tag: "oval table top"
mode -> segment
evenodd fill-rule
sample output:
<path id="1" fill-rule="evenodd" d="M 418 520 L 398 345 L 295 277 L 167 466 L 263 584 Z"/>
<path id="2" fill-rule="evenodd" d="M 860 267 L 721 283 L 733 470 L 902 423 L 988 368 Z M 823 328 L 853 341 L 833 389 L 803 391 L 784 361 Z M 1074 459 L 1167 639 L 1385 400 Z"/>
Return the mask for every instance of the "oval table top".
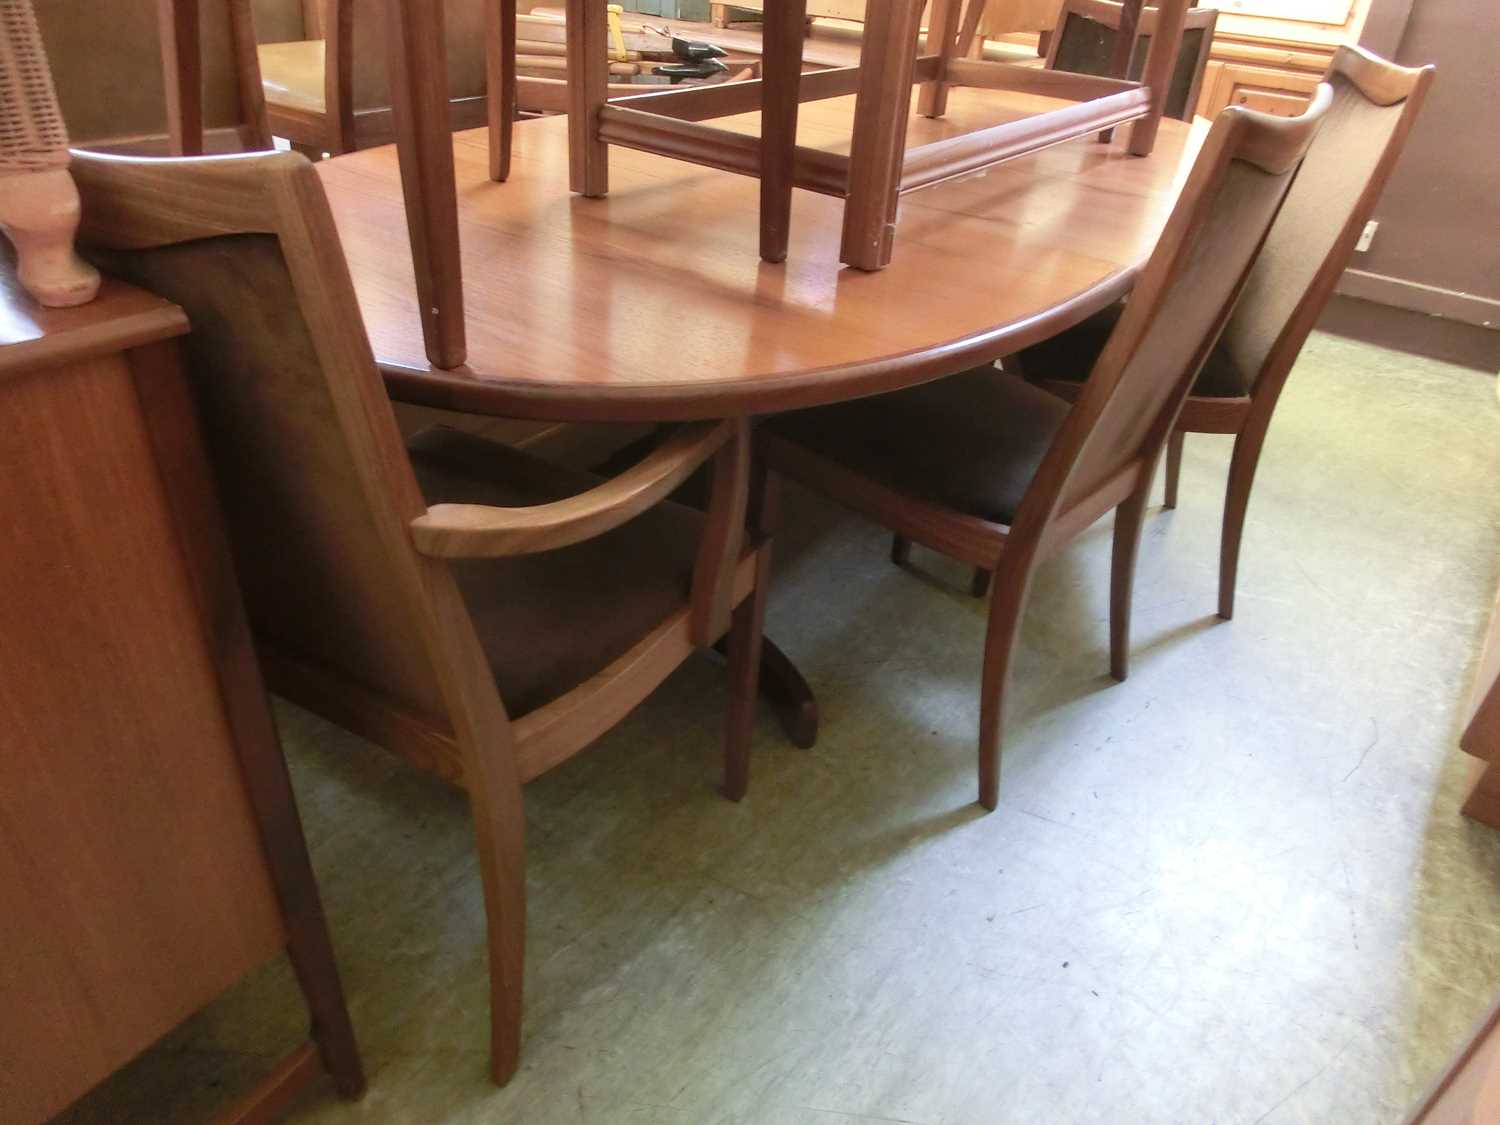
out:
<path id="1" fill-rule="evenodd" d="M 568 191 L 566 119 L 554 117 L 517 124 L 510 181 L 489 182 L 483 130 L 454 135 L 469 361 L 453 371 L 432 368 L 423 351 L 395 149 L 387 145 L 319 163 L 375 355 L 395 399 L 467 412 L 563 421 L 663 421 L 772 412 L 900 388 L 984 363 L 1056 333 L 1125 294 L 1156 239 L 1207 126 L 1163 121 L 1154 155 L 1140 159 L 1088 137 L 902 198 L 893 263 L 876 274 L 838 264 L 843 200 L 795 191 L 789 260 L 772 266 L 758 259 L 758 181 L 612 145 L 609 196 L 587 200 Z M 939 139 L 1061 104 L 1035 96 L 957 88 L 943 120 L 912 117 L 909 145 Z M 799 143 L 847 152 L 853 96 L 802 104 Z M 716 122 L 753 133 L 757 114 Z"/>

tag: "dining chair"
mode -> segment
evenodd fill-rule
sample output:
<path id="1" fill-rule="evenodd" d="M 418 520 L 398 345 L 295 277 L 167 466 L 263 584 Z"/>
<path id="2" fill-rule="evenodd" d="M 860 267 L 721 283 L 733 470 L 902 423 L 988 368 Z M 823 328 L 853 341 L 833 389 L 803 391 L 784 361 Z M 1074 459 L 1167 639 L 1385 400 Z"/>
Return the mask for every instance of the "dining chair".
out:
<path id="1" fill-rule="evenodd" d="M 1130 49 L 1122 61 L 1120 39 L 1122 21 L 1127 18 L 1124 4 L 1110 0 L 1064 0 L 1056 25 L 1050 36 L 1045 66 L 1049 69 L 1101 76 L 1140 80 L 1158 15 L 1157 7 L 1143 8 L 1132 36 Z M 1209 58 L 1219 9 L 1191 7 L 1186 12 L 1178 58 L 1169 78 L 1164 115 L 1181 120 L 1192 120 Z"/>
<path id="2" fill-rule="evenodd" d="M 769 545 L 760 520 L 746 533 L 750 453 L 744 421 L 682 425 L 639 463 L 609 481 L 566 470 L 512 448 L 442 427 L 422 431 L 403 444 L 367 340 L 339 240 L 316 173 L 302 155 L 280 154 L 162 162 L 78 153 L 72 166 L 83 197 L 82 243 L 100 266 L 180 303 L 194 326 L 185 346 L 258 649 L 272 690 L 467 790 L 473 815 L 489 933 L 493 1076 L 502 1085 L 516 1069 L 520 1039 L 525 893 L 521 784 L 575 755 L 621 720 L 690 655 L 728 634 L 729 696 L 722 791 L 737 800 L 746 790 Z M 670 503 L 667 495 L 703 464 L 712 470 L 706 513 Z"/>
<path id="3" fill-rule="evenodd" d="M 307 0 L 256 0 L 259 61 L 272 131 L 315 157 L 322 152 L 337 154 L 389 143 L 395 138 L 385 33 L 389 0 L 326 0 L 313 23 L 302 16 Z M 514 113 L 515 0 L 445 0 L 441 7 L 447 60 L 449 120 L 452 130 L 478 127 L 487 123 L 487 56 L 493 35 L 500 89 L 511 89 L 510 114 L 500 118 L 507 131 Z M 511 60 L 508 69 L 504 63 L 506 49 Z"/>
<path id="4" fill-rule="evenodd" d="M 1335 93 L 1327 121 L 1313 145 L 1249 277 L 1245 292 L 1188 396 L 1167 447 L 1165 507 L 1176 507 L 1185 432 L 1235 435 L 1226 491 L 1221 543 L 1218 615 L 1227 620 L 1233 616 L 1240 550 L 1250 495 L 1266 434 L 1285 382 L 1307 338 L 1325 308 L 1403 148 L 1435 74 L 1434 66 L 1406 69 L 1355 46 L 1341 46 L 1332 59 L 1326 78 Z M 1064 333 L 1004 360 L 1004 367 L 1068 400 L 1078 398 L 1085 378 L 1124 312 L 1118 304 Z"/>
<path id="5" fill-rule="evenodd" d="M 76 147 L 157 155 L 190 155 L 271 148 L 256 59 L 249 0 L 139 0 L 111 5 L 107 18 L 88 11 L 76 0 L 33 0 L 69 136 Z"/>
<path id="6" fill-rule="evenodd" d="M 1209 133 L 1120 322 L 1072 408 L 1030 384 L 985 367 L 891 394 L 779 416 L 766 425 L 767 465 L 910 539 L 994 572 L 980 693 L 979 800 L 989 810 L 997 805 L 1005 685 L 1034 569 L 1111 510 L 1115 512 L 1110 624 L 1111 673 L 1122 681 L 1127 674 L 1131 593 L 1143 515 L 1154 467 L 1191 380 L 1218 333 L 1332 95 L 1325 87 L 1304 116 L 1288 120 L 1233 107 L 1222 112 Z"/>

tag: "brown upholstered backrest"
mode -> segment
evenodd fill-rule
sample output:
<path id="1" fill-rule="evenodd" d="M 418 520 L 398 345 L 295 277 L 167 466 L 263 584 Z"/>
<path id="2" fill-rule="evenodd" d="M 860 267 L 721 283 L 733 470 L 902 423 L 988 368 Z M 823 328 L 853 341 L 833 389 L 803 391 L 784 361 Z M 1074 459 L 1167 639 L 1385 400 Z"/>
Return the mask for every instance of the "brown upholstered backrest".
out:
<path id="1" fill-rule="evenodd" d="M 165 153 L 169 130 L 159 6 L 154 0 L 128 0 L 102 5 L 96 0 L 33 0 L 70 138 L 75 145 Z M 201 89 L 203 129 L 217 132 L 209 147 L 218 151 L 254 147 L 260 132 L 246 133 L 245 126 L 261 127 L 253 120 L 259 107 L 242 105 L 243 67 L 255 65 L 247 0 L 188 0 L 197 4 L 202 76 Z"/>
<path id="2" fill-rule="evenodd" d="M 1099 76 L 1109 75 L 1123 5 L 1112 0 L 1064 0 L 1050 43 L 1046 62 L 1047 68 Z M 1191 121 L 1209 57 L 1209 50 L 1219 14 L 1215 8 L 1191 9 L 1187 12 L 1179 54 L 1170 79 L 1165 109 L 1166 116 Z M 1125 77 L 1133 81 L 1140 81 L 1154 29 L 1157 8 L 1145 8 Z"/>
<path id="3" fill-rule="evenodd" d="M 1327 75 L 1334 98 L 1323 127 L 1307 155 L 1246 284 L 1245 291 L 1222 337 L 1236 368 L 1256 383 L 1282 380 L 1317 318 L 1321 314 L 1389 175 L 1432 78 L 1432 67 L 1419 70 L 1398 67 L 1353 48 L 1340 48 Z"/>
<path id="4" fill-rule="evenodd" d="M 444 16 L 450 99 L 482 96 L 485 92 L 485 27 L 484 4 L 499 0 L 444 0 Z M 385 51 L 386 0 L 339 0 L 353 5 L 353 97 L 356 110 L 391 106 Z"/>
<path id="5" fill-rule="evenodd" d="M 1164 439 L 1197 372 L 1217 336 L 1329 101 L 1325 86 L 1306 115 L 1290 121 L 1234 107 L 1223 112 L 1212 128 L 1157 246 L 1121 318 L 1037 476 L 1044 488 L 1055 488 L 1056 505 L 1028 496 L 1018 523 L 1029 505 L 1043 504 L 1047 514 L 1067 512 L 1134 468 L 1144 470 Z"/>
<path id="6" fill-rule="evenodd" d="M 444 708 L 424 629 L 425 599 L 417 586 L 406 524 L 425 510 L 361 326 L 351 285 L 315 173 L 300 155 L 277 154 L 187 162 L 147 161 L 80 155 L 73 164 L 83 197 L 87 251 L 103 268 L 181 304 L 193 325 L 186 343 L 191 376 L 251 619 L 258 635 L 283 656 L 343 675 L 419 713 L 442 717 Z M 160 208 L 174 198 L 197 211 L 181 218 Z M 277 209 L 309 220 L 284 223 Z"/>

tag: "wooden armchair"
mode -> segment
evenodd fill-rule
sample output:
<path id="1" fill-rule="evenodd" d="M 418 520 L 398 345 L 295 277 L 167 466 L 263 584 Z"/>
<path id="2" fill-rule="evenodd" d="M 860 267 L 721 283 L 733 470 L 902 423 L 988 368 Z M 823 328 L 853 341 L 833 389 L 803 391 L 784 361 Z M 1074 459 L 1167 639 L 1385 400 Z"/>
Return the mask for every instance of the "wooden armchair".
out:
<path id="1" fill-rule="evenodd" d="M 1035 568 L 1108 512 L 1115 511 L 1111 612 L 1111 672 L 1122 681 L 1127 673 L 1131 591 L 1145 504 L 1157 459 L 1198 367 L 1216 338 L 1331 97 L 1325 86 L 1306 115 L 1291 121 L 1235 108 L 1221 114 L 1209 135 L 1123 317 L 1072 410 L 1045 392 L 986 367 L 892 394 L 780 416 L 768 423 L 767 458 L 771 467 L 886 525 L 899 535 L 995 572 L 980 691 L 979 800 L 989 810 L 997 804 L 1004 691 L 1019 624 Z"/>
<path id="2" fill-rule="evenodd" d="M 1167 448 L 1166 507 L 1176 507 L 1184 432 L 1236 434 L 1227 485 L 1222 534 L 1218 614 L 1232 618 L 1243 527 L 1260 453 L 1279 395 L 1307 337 L 1323 311 L 1400 154 L 1435 73 L 1434 67 L 1402 68 L 1358 48 L 1344 46 L 1336 52 L 1326 78 L 1335 92 L 1328 122 L 1315 141 L 1249 279 L 1244 295 L 1192 388 Z M 1004 366 L 1065 398 L 1078 398 L 1084 379 L 1123 313 L 1118 305 L 1047 342 L 1005 360 Z"/>
<path id="3" fill-rule="evenodd" d="M 271 148 L 256 61 L 249 0 L 141 0 L 111 5 L 107 19 L 85 11 L 76 0 L 33 0 L 69 136 L 75 145 L 100 150 L 177 156 Z"/>
<path id="4" fill-rule="evenodd" d="M 404 449 L 363 329 L 337 235 L 316 174 L 300 154 L 163 162 L 79 154 L 73 166 L 83 198 L 83 242 L 107 269 L 179 301 L 192 321 L 189 361 L 253 628 L 272 689 L 467 789 L 473 814 L 489 928 L 493 1074 L 500 1084 L 513 1075 L 519 1051 L 525 903 L 521 784 L 577 753 L 627 714 L 689 655 L 727 634 L 731 696 L 725 742 L 724 793 L 735 800 L 745 792 L 769 545 L 761 531 L 745 536 L 749 454 L 743 421 L 680 426 L 648 457 L 612 481 L 572 473 L 511 448 L 443 429 L 427 430 Z M 711 461 L 712 480 L 706 516 L 664 498 L 696 468 Z"/>
<path id="5" fill-rule="evenodd" d="M 315 154 L 325 152 L 336 154 L 388 143 L 395 139 L 385 27 L 390 16 L 389 0 L 325 0 L 320 8 L 312 8 L 316 23 L 302 16 L 307 0 L 256 0 L 257 29 L 262 36 L 258 56 L 272 132 Z M 512 61 L 514 56 L 515 0 L 445 0 L 441 6 L 446 50 L 448 118 L 452 129 L 474 128 L 486 123 L 487 48 L 493 36 L 497 74 L 514 73 L 503 66 L 501 34 L 508 28 Z"/>
<path id="6" fill-rule="evenodd" d="M 1113 0 L 1064 0 L 1055 28 L 1049 38 L 1046 68 L 1068 72 L 1140 80 L 1151 40 L 1155 34 L 1159 8 L 1144 8 L 1132 30 L 1128 51 L 1122 43 L 1121 27 L 1130 21 L 1127 6 Z M 1217 8 L 1190 8 L 1186 11 L 1177 61 L 1169 76 L 1164 116 L 1189 121 L 1193 118 L 1208 61 L 1218 17 Z"/>

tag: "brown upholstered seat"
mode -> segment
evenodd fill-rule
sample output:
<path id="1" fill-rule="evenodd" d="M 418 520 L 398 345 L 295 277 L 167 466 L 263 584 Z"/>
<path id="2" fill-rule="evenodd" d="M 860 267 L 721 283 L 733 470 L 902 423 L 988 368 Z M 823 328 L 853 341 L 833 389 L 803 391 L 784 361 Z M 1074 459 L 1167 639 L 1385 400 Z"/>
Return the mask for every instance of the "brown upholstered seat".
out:
<path id="1" fill-rule="evenodd" d="M 1124 305 L 1122 301 L 1086 319 L 1073 328 L 1006 359 L 1006 370 L 1036 382 L 1063 381 L 1082 384 L 1088 376 L 1123 313 Z M 1238 367 L 1222 341 L 1214 347 L 1190 390 L 1193 396 L 1215 398 L 1236 398 L 1250 394 L 1252 376 Z"/>
<path id="2" fill-rule="evenodd" d="M 552 552 L 491 560 L 458 560 L 451 565 L 508 711 L 516 719 L 576 687 L 638 644 L 641 638 L 688 604 L 695 552 L 702 533 L 702 514 L 668 501 L 604 535 Z M 588 491 L 602 483 L 601 478 L 544 461 L 517 449 L 445 427 L 433 427 L 409 438 L 408 448 L 420 488 L 428 504 L 465 503 L 518 507 L 547 503 Z"/>
<path id="3" fill-rule="evenodd" d="M 768 424 L 776 434 L 882 484 L 957 511 L 1000 524 L 1010 524 L 1022 498 L 1067 413 L 1067 405 L 1047 392 L 986 366 L 903 391 L 779 416 Z"/>

